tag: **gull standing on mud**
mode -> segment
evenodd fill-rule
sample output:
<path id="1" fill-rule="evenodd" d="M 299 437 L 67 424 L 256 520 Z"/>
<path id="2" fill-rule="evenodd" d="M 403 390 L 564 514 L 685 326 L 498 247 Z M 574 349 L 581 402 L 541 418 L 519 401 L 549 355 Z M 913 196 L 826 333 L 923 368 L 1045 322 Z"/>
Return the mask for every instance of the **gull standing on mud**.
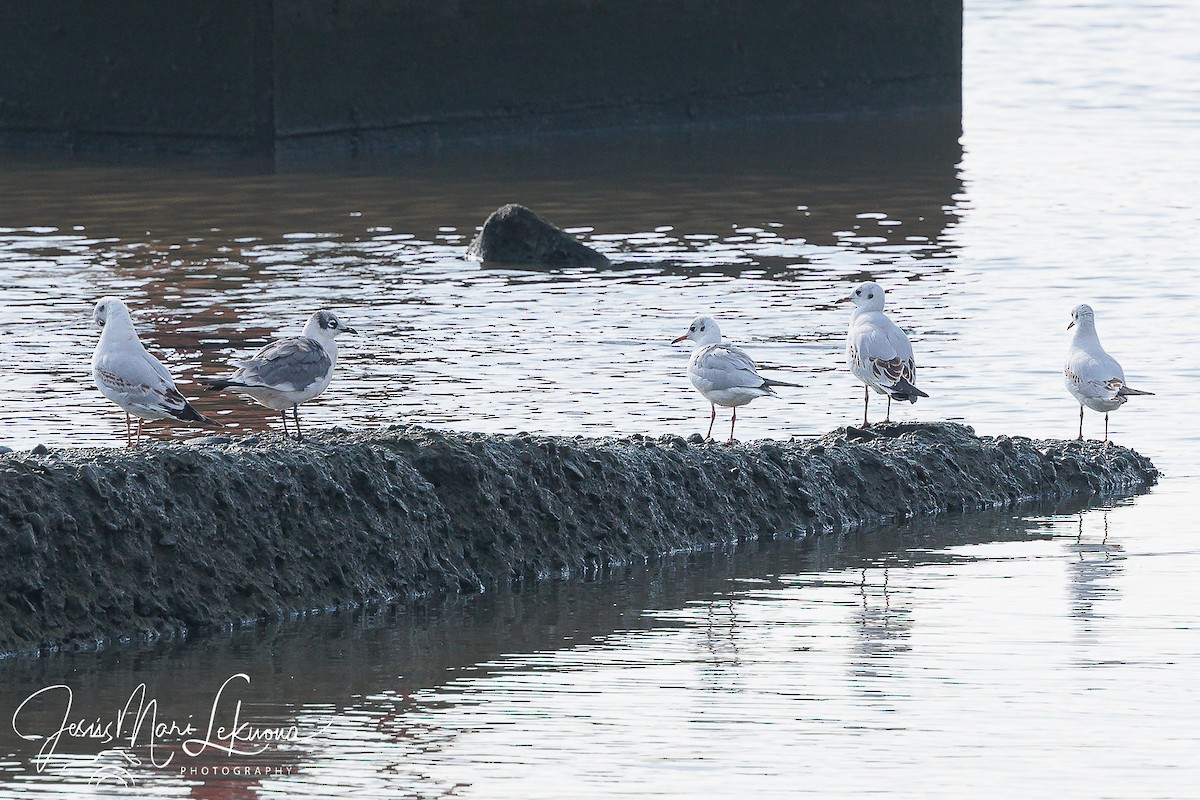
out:
<path id="1" fill-rule="evenodd" d="M 120 298 L 110 296 L 99 299 L 93 311 L 93 322 L 102 331 L 92 359 L 92 372 L 99 392 L 126 411 L 127 447 L 140 443 L 143 422 L 170 418 L 212 424 L 211 420 L 196 411 L 177 389 L 168 369 L 144 348 L 137 335 L 127 306 Z M 138 418 L 135 442 L 131 428 L 131 414 Z"/>
<path id="2" fill-rule="evenodd" d="M 333 312 L 323 310 L 315 313 L 308 321 L 301 336 L 277 340 L 262 348 L 249 359 L 231 362 L 237 369 L 226 378 L 203 381 L 210 390 L 232 389 L 281 414 L 285 437 L 288 433 L 286 409 L 292 409 L 297 442 L 302 440 L 298 416 L 298 405 L 313 399 L 322 393 L 330 384 L 339 352 L 334 338 L 341 333 L 358 333 L 352 328 L 346 327 Z"/>
<path id="3" fill-rule="evenodd" d="M 893 399 L 915 403 L 919 397 L 929 397 L 914 385 L 916 369 L 912 347 L 906 334 L 884 314 L 884 289 L 876 282 L 864 282 L 856 288 L 850 297 L 855 306 L 848 332 L 846 354 L 852 375 L 864 383 L 864 409 L 863 428 L 869 427 L 867 412 L 871 388 L 888 396 L 888 402 L 884 422 L 890 422 L 890 406 Z"/>
<path id="4" fill-rule="evenodd" d="M 698 316 L 691 324 L 687 333 L 673 340 L 672 344 L 691 339 L 696 344 L 687 367 L 688 376 L 695 388 L 711 403 L 710 426 L 705 439 L 711 439 L 717 405 L 733 408 L 729 444 L 733 444 L 736 421 L 736 407 L 747 404 L 755 398 L 774 395 L 773 386 L 794 387 L 798 385 L 763 378 L 757 372 L 757 365 L 744 351 L 734 345 L 721 342 L 721 332 L 715 320 L 708 316 Z"/>
<path id="5" fill-rule="evenodd" d="M 1131 388 L 1126 385 L 1123 371 L 1119 363 L 1104 350 L 1099 341 L 1095 326 L 1094 310 L 1088 305 L 1082 304 L 1073 309 L 1068 329 L 1075 328 L 1064 370 L 1065 385 L 1080 404 L 1080 422 L 1078 440 L 1083 441 L 1084 406 L 1105 414 L 1105 430 L 1104 441 L 1108 442 L 1108 413 L 1126 403 L 1129 396 L 1150 395 L 1154 393 Z"/>

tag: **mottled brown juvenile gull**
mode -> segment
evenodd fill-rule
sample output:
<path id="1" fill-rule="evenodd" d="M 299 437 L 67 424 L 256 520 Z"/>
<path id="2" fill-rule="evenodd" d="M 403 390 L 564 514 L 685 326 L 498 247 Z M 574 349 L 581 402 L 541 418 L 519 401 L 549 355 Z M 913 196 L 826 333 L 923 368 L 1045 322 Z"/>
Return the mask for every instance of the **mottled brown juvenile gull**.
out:
<path id="1" fill-rule="evenodd" d="M 1105 431 L 1104 440 L 1108 442 L 1108 414 L 1127 402 L 1128 396 L 1149 395 L 1154 393 L 1131 388 L 1126 385 L 1123 370 L 1119 363 L 1103 349 L 1099 341 L 1095 326 L 1094 310 L 1088 305 L 1082 304 L 1073 309 L 1071 322 L 1067 327 L 1075 329 L 1064 370 L 1065 385 L 1080 404 L 1080 422 L 1078 438 L 1083 439 L 1084 406 L 1105 414 Z"/>
<path id="2" fill-rule="evenodd" d="M 864 383 L 864 409 L 863 428 L 869 427 L 867 413 L 871 388 L 888 396 L 888 402 L 884 422 L 890 421 L 890 407 L 892 399 L 915 403 L 917 398 L 929 396 L 914 385 L 916 368 L 912 347 L 906 334 L 884 314 L 884 290 L 877 282 L 864 282 L 849 296 L 855 307 L 848 330 L 846 355 L 852 374 Z"/>
<path id="3" fill-rule="evenodd" d="M 358 333 L 352 328 L 344 326 L 334 312 L 322 310 L 315 313 L 308 321 L 301 336 L 281 339 L 268 344 L 249 359 L 231 362 L 237 369 L 226 378 L 204 381 L 211 390 L 232 389 L 251 398 L 260 404 L 280 412 L 287 436 L 287 408 L 292 409 L 297 441 L 302 441 L 298 415 L 298 405 L 313 399 L 322 393 L 330 384 L 339 352 L 334 338 L 341 333 Z"/>

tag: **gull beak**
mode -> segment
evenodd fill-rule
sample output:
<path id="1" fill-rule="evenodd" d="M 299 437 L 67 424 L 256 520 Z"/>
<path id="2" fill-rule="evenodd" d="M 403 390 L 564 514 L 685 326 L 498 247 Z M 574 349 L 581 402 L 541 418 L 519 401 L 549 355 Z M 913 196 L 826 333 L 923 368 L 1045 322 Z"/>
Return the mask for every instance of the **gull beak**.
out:
<path id="1" fill-rule="evenodd" d="M 1067 330 L 1069 330 L 1075 326 L 1075 320 L 1073 320 L 1067 325 Z"/>
<path id="2" fill-rule="evenodd" d="M 351 327 L 343 327 L 341 332 L 353 334 L 358 334 L 357 330 Z"/>
<path id="3" fill-rule="evenodd" d="M 678 337 L 670 342 L 673 344 L 678 343 L 687 339 L 689 335 L 684 335 Z"/>

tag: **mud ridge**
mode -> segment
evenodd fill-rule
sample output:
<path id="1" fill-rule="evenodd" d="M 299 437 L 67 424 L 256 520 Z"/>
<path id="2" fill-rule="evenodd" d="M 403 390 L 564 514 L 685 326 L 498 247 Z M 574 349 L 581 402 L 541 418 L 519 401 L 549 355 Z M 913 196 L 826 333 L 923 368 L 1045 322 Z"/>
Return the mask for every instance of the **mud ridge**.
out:
<path id="1" fill-rule="evenodd" d="M 846 428 L 809 441 L 757 441 L 729 447 L 676 437 L 609 439 L 455 433 L 402 425 L 371 432 L 324 432 L 299 445 L 277 436 L 214 437 L 126 449 L 46 450 L 0 455 L 0 653 L 92 646 L 112 640 L 172 637 L 202 629 L 359 604 L 396 601 L 437 592 L 476 591 L 510 581 L 593 572 L 608 566 L 746 539 L 794 537 L 939 513 L 1007 507 L 1026 500 L 1132 494 L 1152 485 L 1158 474 L 1150 460 L 1126 448 L 1098 443 L 975 436 L 970 428 L 950 423 L 883 425 L 866 434 Z"/>

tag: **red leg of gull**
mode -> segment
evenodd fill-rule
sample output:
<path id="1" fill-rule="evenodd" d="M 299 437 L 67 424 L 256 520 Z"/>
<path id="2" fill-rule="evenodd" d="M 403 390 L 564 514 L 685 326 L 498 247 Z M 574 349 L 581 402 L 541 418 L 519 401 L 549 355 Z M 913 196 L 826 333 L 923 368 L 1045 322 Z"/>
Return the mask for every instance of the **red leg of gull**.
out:
<path id="1" fill-rule="evenodd" d="M 137 426 L 135 446 L 140 445 L 140 440 L 142 435 L 142 431 L 144 420 L 139 417 Z"/>
<path id="2" fill-rule="evenodd" d="M 288 437 L 288 429 L 286 411 L 280 411 L 283 424 L 285 438 Z"/>
<path id="3" fill-rule="evenodd" d="M 710 426 L 706 435 L 706 440 L 711 440 L 712 436 L 712 429 L 715 422 L 715 418 L 716 414 L 715 409 L 715 404 L 711 404 Z"/>
<path id="4" fill-rule="evenodd" d="M 132 436 L 132 430 L 131 419 L 130 415 L 127 411 L 125 414 L 126 421 L 127 447 L 131 447 L 133 443 Z"/>
<path id="5" fill-rule="evenodd" d="M 1110 413 L 1106 412 L 1105 417 L 1105 431 L 1104 438 L 1106 446 L 1110 442 L 1109 437 L 1109 414 Z"/>
<path id="6" fill-rule="evenodd" d="M 886 409 L 884 423 L 890 423 L 890 408 L 892 399 L 891 395 L 887 395 L 887 407 Z"/>
<path id="7" fill-rule="evenodd" d="M 730 437 L 727 443 L 729 445 L 734 445 L 734 430 L 736 423 L 736 407 L 734 407 L 732 415 Z"/>
<path id="8" fill-rule="evenodd" d="M 302 442 L 302 437 L 298 417 L 298 404 L 293 404 L 293 419 L 296 432 L 296 438 L 297 442 Z"/>
<path id="9" fill-rule="evenodd" d="M 1083 426 L 1084 412 L 1084 408 L 1081 404 L 1080 411 L 1080 419 L 1078 439 L 1079 441 L 1083 441 Z"/>
<path id="10" fill-rule="evenodd" d="M 869 386 L 864 384 L 864 414 L 862 427 L 866 429 L 869 425 L 867 414 L 869 402 Z"/>

